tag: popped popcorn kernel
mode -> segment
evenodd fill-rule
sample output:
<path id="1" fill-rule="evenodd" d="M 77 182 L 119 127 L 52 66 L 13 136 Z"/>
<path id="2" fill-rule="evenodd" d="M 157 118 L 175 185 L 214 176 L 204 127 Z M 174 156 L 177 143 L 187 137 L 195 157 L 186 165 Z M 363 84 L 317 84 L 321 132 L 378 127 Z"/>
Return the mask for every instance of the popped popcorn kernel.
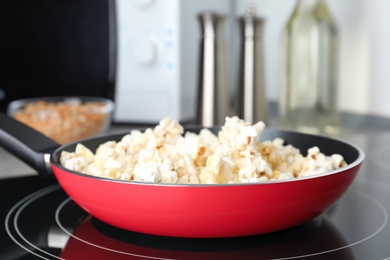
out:
<path id="1" fill-rule="evenodd" d="M 223 158 L 222 156 L 216 155 L 213 155 L 209 156 L 206 163 L 206 167 L 202 169 L 201 174 L 200 172 L 199 179 L 200 179 L 202 183 L 207 183 L 211 181 L 211 182 L 216 183 L 227 183 L 232 180 L 233 180 L 233 172 L 234 162 L 233 162 L 227 158 Z"/>
<path id="2" fill-rule="evenodd" d="M 347 165 L 342 156 L 338 154 L 327 156 L 321 152 L 317 146 L 308 149 L 306 157 L 302 155 L 300 150 L 290 145 L 284 144 L 284 140 L 280 138 L 260 142 L 260 136 L 266 126 L 262 121 L 252 125 L 236 116 L 226 118 L 225 123 L 217 134 L 212 133 L 209 129 L 203 129 L 197 134 L 190 132 L 184 133 L 183 127 L 176 121 L 166 117 L 153 129 L 148 127 L 145 131 L 133 130 L 118 141 L 109 141 L 100 145 L 94 153 L 80 143 L 73 152 L 62 151 L 60 162 L 65 168 L 87 174 L 121 180 L 158 183 L 195 184 L 220 184 L 262 182 L 278 180 L 285 180 L 329 172 Z"/>

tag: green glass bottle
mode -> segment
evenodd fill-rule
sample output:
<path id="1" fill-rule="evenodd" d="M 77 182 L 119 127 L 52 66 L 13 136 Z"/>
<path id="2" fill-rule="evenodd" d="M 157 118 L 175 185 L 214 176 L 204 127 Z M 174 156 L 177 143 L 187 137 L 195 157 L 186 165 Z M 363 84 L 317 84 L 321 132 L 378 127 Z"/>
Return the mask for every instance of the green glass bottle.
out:
<path id="1" fill-rule="evenodd" d="M 281 57 L 281 84 L 279 106 L 281 125 L 284 128 L 317 134 L 325 134 L 336 135 L 338 131 L 339 120 L 337 103 L 338 67 L 338 51 L 339 43 L 337 25 L 332 16 L 325 0 L 298 0 L 294 9 L 283 31 Z"/>

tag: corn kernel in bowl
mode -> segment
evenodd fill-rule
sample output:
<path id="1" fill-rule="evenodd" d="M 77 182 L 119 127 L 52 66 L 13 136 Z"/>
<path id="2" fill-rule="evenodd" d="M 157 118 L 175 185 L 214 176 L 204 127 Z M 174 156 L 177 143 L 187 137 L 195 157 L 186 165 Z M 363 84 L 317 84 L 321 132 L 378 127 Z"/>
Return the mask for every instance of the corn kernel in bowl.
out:
<path id="1" fill-rule="evenodd" d="M 8 114 L 17 120 L 40 132 L 60 144 L 64 144 L 99 134 L 107 130 L 111 121 L 111 115 L 113 108 L 113 102 L 102 98 L 95 98 L 87 97 L 83 98 L 73 97 L 49 97 L 47 98 L 37 98 L 17 100 L 10 103 L 8 110 Z"/>

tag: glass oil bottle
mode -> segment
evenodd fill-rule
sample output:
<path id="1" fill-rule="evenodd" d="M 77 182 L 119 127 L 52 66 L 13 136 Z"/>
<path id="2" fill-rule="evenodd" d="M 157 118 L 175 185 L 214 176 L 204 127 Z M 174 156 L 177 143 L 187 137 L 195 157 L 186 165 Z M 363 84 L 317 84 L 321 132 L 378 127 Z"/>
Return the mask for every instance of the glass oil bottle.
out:
<path id="1" fill-rule="evenodd" d="M 332 16 L 325 0 L 298 0 L 294 9 L 284 29 L 282 41 L 281 60 L 281 84 L 279 106 L 281 125 L 284 128 L 317 134 L 337 135 L 339 118 L 337 104 L 338 64 L 338 32 L 337 25 Z"/>

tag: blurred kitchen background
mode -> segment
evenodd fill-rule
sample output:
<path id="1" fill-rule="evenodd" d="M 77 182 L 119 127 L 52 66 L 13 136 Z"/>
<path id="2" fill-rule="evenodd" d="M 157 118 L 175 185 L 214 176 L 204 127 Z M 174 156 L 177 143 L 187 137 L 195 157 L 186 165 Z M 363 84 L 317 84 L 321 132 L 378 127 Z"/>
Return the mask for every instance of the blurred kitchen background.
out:
<path id="1" fill-rule="evenodd" d="M 184 122 L 192 122 L 196 113 L 196 99 L 199 80 L 199 67 L 201 32 L 197 15 L 205 10 L 226 14 L 226 43 L 230 94 L 235 97 L 238 83 L 240 38 L 237 18 L 245 14 L 248 4 L 256 6 L 256 15 L 265 18 L 263 38 L 264 56 L 264 77 L 266 98 L 271 105 L 270 114 L 275 110 L 280 94 L 280 43 L 283 28 L 295 5 L 295 0 L 92 0 L 15 0 L 0 2 L 0 109 L 5 111 L 8 103 L 18 98 L 63 95 L 84 95 L 108 97 L 117 103 L 113 122 L 124 123 L 157 123 L 162 117 L 170 116 Z M 390 75 L 388 71 L 390 59 L 390 33 L 388 29 L 390 2 L 386 0 L 327 0 L 328 6 L 338 26 L 340 41 L 340 50 L 338 96 L 339 109 L 342 113 L 383 118 L 390 118 Z"/>

